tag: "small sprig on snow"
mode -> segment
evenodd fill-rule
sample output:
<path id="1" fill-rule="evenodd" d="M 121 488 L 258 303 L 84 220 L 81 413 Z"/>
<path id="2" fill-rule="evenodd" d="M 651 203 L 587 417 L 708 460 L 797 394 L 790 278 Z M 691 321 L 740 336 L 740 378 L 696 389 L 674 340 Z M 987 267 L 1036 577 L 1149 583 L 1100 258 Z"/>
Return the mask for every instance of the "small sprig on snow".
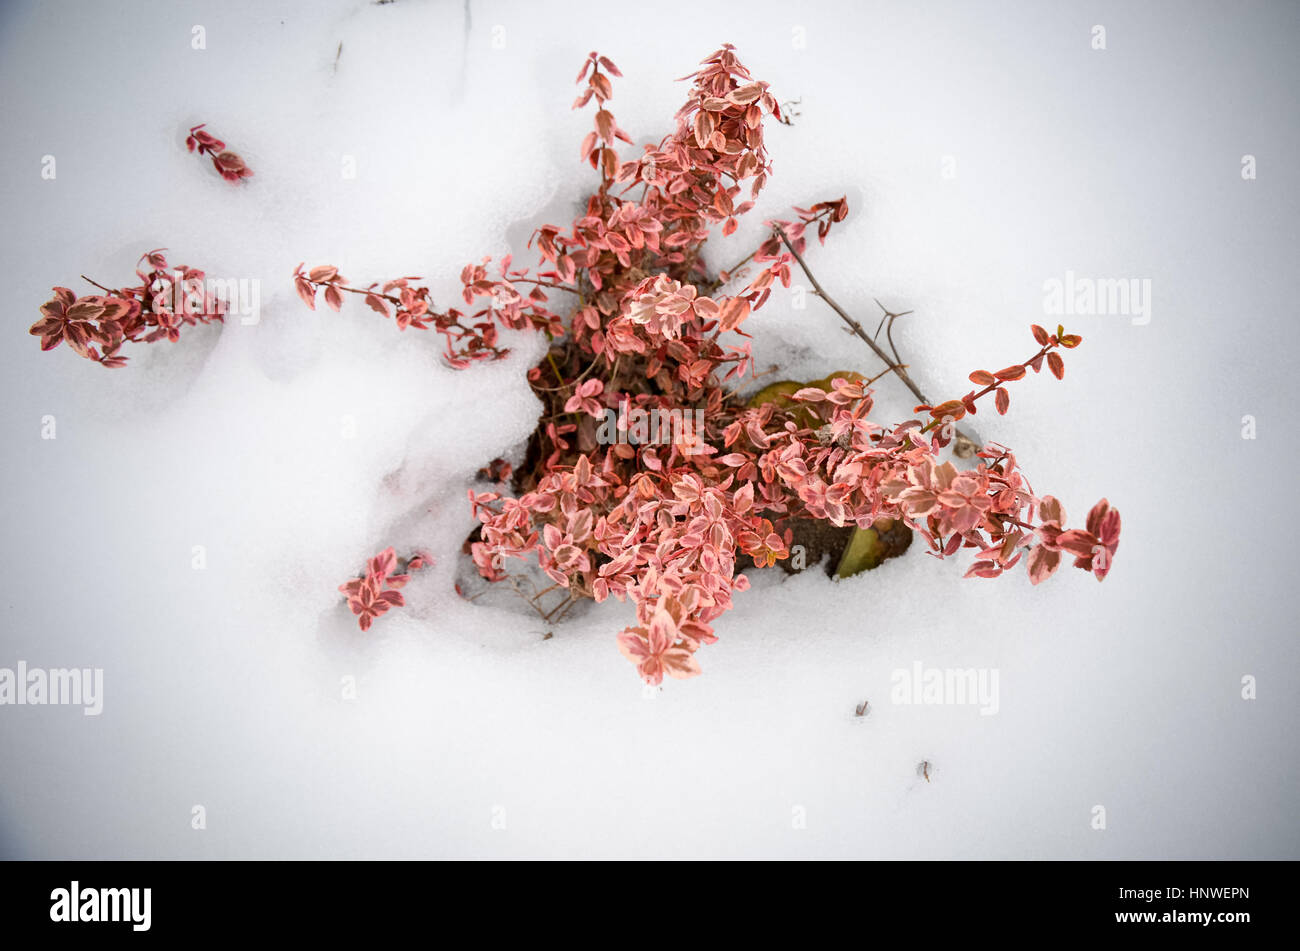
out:
<path id="1" fill-rule="evenodd" d="M 1035 323 L 1030 329 L 1040 348 L 1039 352 L 1022 363 L 1011 365 L 995 372 L 976 370 L 969 375 L 970 381 L 984 388 L 968 393 L 960 399 L 950 400 L 933 407 L 925 404 L 916 407 L 915 412 L 928 412 L 933 421 L 926 426 L 926 431 L 940 424 L 947 426 L 968 414 L 973 415 L 977 412 L 977 401 L 990 393 L 994 393 L 997 412 L 1003 416 L 1010 406 L 1010 395 L 1004 384 L 1024 379 L 1029 369 L 1039 374 L 1045 361 L 1052 374 L 1059 380 L 1064 377 L 1064 362 L 1057 348 L 1073 349 L 1083 341 L 1080 336 L 1066 333 L 1063 327 L 1059 326 L 1056 334 L 1051 334 Z"/>
<path id="2" fill-rule="evenodd" d="M 226 181 L 238 184 L 241 180 L 251 177 L 254 173 L 237 153 L 226 149 L 226 145 L 222 140 L 203 130 L 206 123 L 202 123 L 191 128 L 186 139 L 186 147 L 189 152 L 210 158 L 215 169 Z"/>
<path id="3" fill-rule="evenodd" d="M 118 352 L 125 342 L 178 341 L 182 327 L 223 321 L 227 304 L 209 292 L 203 271 L 184 265 L 169 267 L 161 248 L 142 254 L 135 273 L 141 284 L 114 290 L 85 279 L 105 293 L 78 297 L 70 288 L 55 286 L 53 298 L 39 309 L 43 316 L 28 331 L 41 339 L 41 350 L 51 350 L 64 341 L 79 355 L 111 368 L 121 368 L 128 360 Z"/>
<path id="4" fill-rule="evenodd" d="M 417 554 L 408 559 L 400 573 L 394 547 L 390 547 L 369 559 L 366 571 L 363 575 L 340 586 L 339 590 L 345 595 L 347 603 L 353 614 L 358 616 L 361 631 L 367 631 L 374 620 L 392 608 L 402 606 L 406 603 L 399 589 L 406 585 L 412 573 L 431 563 L 432 559 L 422 554 Z"/>
<path id="5" fill-rule="evenodd" d="M 487 298 L 491 303 L 469 314 L 453 308 L 438 312 L 431 308 L 429 287 L 415 284 L 419 277 L 403 277 L 361 288 L 352 287 L 335 266 L 323 265 L 304 271 L 301 262 L 294 272 L 295 287 L 302 301 L 315 310 L 316 294 L 323 290 L 326 305 L 339 312 L 346 293 L 362 295 L 370 308 L 384 317 L 393 317 L 399 329 L 433 329 L 445 337 L 445 357 L 450 365 L 461 370 L 476 361 L 502 359 L 510 350 L 499 345 L 499 324 L 514 329 L 531 329 L 563 333 L 562 318 L 547 309 L 543 287 L 560 287 L 554 283 L 527 278 L 527 272 L 512 268 L 508 255 L 499 266 L 500 279 L 488 278 L 486 257 L 481 264 L 466 266 L 461 273 L 463 299 L 472 307 L 477 299 Z"/>

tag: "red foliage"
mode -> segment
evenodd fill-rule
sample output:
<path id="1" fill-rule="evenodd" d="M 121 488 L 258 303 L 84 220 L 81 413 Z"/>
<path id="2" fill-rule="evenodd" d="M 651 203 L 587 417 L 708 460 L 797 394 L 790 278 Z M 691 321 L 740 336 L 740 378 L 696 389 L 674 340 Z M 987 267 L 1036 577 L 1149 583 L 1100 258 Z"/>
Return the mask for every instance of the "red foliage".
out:
<path id="1" fill-rule="evenodd" d="M 533 235 L 540 258 L 533 276 L 506 257 L 489 277 L 488 258 L 462 271 L 462 298 L 474 311 L 434 310 L 428 288 L 406 278 L 354 289 L 330 266 L 294 271 L 299 294 L 313 308 L 317 292 L 337 311 L 346 292 L 363 294 L 370 307 L 405 328 L 434 329 L 445 337 L 447 358 L 454 367 L 505 356 L 498 329 L 537 329 L 558 339 L 586 365 L 543 363 L 528 378 L 553 413 L 539 424 L 539 460 L 532 471 L 515 473 L 523 494 L 468 493 L 482 533 L 470 550 L 481 575 L 504 580 L 504 558 L 533 558 L 557 584 L 580 596 L 631 598 L 639 622 L 618 636 L 619 647 L 649 683 L 700 673 L 694 652 L 715 640 L 713 623 L 748 584 L 735 565 L 742 553 L 761 566 L 788 557 L 789 525 L 807 517 L 866 528 L 882 517 L 900 520 L 919 534 L 938 558 L 968 547 L 978 554 L 967 575 L 992 578 L 1015 566 L 1027 551 L 1034 584 L 1049 576 L 1067 551 L 1078 566 L 1104 578 L 1118 543 L 1120 517 L 1104 500 L 1094 507 L 1085 530 L 1065 530 L 1059 502 L 1034 494 L 1009 449 L 986 444 L 975 469 L 959 470 L 937 455 L 954 438 L 955 424 L 991 392 L 1000 414 L 1010 406 L 1007 385 L 1046 365 L 1059 380 L 1065 371 L 1058 349 L 1078 346 L 1078 336 L 1031 327 L 1039 351 L 1028 360 L 993 373 L 975 370 L 970 379 L 980 387 L 961 398 L 916 409 L 929 417 L 884 428 L 868 420 L 872 393 L 862 382 L 837 378 L 829 392 L 811 386 L 793 395 L 796 406 L 747 406 L 721 387 L 751 368 L 743 323 L 766 303 L 775 282 L 789 287 L 794 259 L 781 238 L 802 255 L 812 225 L 820 242 L 849 212 L 844 198 L 796 210 L 796 220 L 767 222 L 773 231 L 751 258 L 756 270 L 738 292 L 719 293 L 736 274 L 711 279 L 699 260 L 702 248 L 715 226 L 726 236 L 752 205 L 771 171 L 764 146 L 764 117 L 781 113 L 765 82 L 755 82 L 728 45 L 702 62 L 670 136 L 630 157 L 619 156 L 618 143 L 632 144 L 607 107 L 618 70 L 607 58 L 590 53 L 577 80 L 584 86 L 574 108 L 597 103 L 594 125 L 579 154 L 599 174 L 599 185 L 569 229 L 547 224 Z M 596 425 L 608 409 L 705 410 L 705 429 L 653 440 L 600 436 Z M 577 304 L 562 315 L 549 306 L 554 290 L 570 295 Z M 375 615 L 387 609 L 377 589 L 370 593 Z"/>
<path id="2" fill-rule="evenodd" d="M 233 183 L 238 183 L 254 174 L 239 155 L 227 149 L 223 141 L 203 130 L 205 123 L 192 127 L 186 139 L 187 151 L 210 157 L 214 168 L 226 180 Z"/>
<path id="3" fill-rule="evenodd" d="M 170 268 L 162 252 L 166 249 L 158 249 L 142 255 L 136 271 L 140 285 L 116 290 L 102 288 L 103 294 L 78 297 L 67 287 L 54 287 L 54 298 L 40 308 L 43 317 L 30 328 L 30 333 L 41 337 L 41 350 L 50 350 L 65 340 L 76 353 L 110 368 L 123 367 L 128 359 L 117 352 L 125 342 L 154 342 L 165 339 L 171 342 L 178 340 L 182 326 L 223 321 L 226 304 L 208 292 L 203 271 L 183 265 Z"/>
<path id="4" fill-rule="evenodd" d="M 368 630 L 373 620 L 393 607 L 403 606 L 405 602 L 399 590 L 409 581 L 411 573 L 433 561 L 422 554 L 413 555 L 407 562 L 402 572 L 397 572 L 397 559 L 393 548 L 389 547 L 369 560 L 365 574 L 340 586 L 339 590 L 345 594 L 348 605 L 354 614 L 359 616 L 359 625 L 362 631 Z"/>

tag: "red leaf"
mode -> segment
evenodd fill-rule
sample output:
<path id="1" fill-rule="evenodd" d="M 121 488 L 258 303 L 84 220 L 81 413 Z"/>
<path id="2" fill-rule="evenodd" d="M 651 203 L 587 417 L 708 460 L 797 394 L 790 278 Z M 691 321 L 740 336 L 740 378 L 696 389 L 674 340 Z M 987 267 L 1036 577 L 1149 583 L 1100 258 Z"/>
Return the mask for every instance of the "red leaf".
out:
<path id="1" fill-rule="evenodd" d="M 1098 543 L 1097 538 L 1089 532 L 1075 529 L 1061 533 L 1057 538 L 1057 545 L 1062 549 L 1078 557 L 1085 558 L 1093 554 L 1093 549 Z"/>
<path id="2" fill-rule="evenodd" d="M 995 392 L 995 396 L 996 408 L 999 414 L 1005 415 L 1009 407 L 1010 400 L 1008 391 L 1003 387 L 999 387 Z"/>
<path id="3" fill-rule="evenodd" d="M 1049 340 L 1049 336 L 1046 330 L 1038 324 L 1032 324 L 1031 330 L 1036 341 L 1040 346 L 1044 346 L 1048 344 Z"/>
<path id="4" fill-rule="evenodd" d="M 1064 374 L 1064 365 L 1063 360 L 1059 354 L 1055 351 L 1047 353 L 1047 360 L 1049 368 L 1053 374 L 1058 379 L 1062 379 Z"/>
<path id="5" fill-rule="evenodd" d="M 299 277 L 296 281 L 296 288 L 300 297 L 311 309 L 315 310 L 315 287 L 305 278 Z"/>
<path id="6" fill-rule="evenodd" d="M 964 404 L 961 400 L 949 400 L 936 406 L 930 410 L 930 415 L 936 419 L 940 419 L 944 417 L 951 416 L 954 421 L 963 417 L 966 412 Z"/>
<path id="7" fill-rule="evenodd" d="M 999 380 L 1006 381 L 1015 381 L 1022 378 L 1027 374 L 1023 365 L 1012 365 L 996 372 L 996 376 Z"/>
<path id="8" fill-rule="evenodd" d="M 719 323 L 720 329 L 725 332 L 736 329 L 750 314 L 751 308 L 748 299 L 736 297 L 726 300 L 722 307 Z"/>
<path id="9" fill-rule="evenodd" d="M 987 371 L 981 370 L 977 370 L 972 372 L 969 376 L 970 381 L 978 385 L 987 386 L 996 382 L 995 377 Z"/>
<path id="10" fill-rule="evenodd" d="M 1028 561 L 1028 567 L 1031 584 L 1036 585 L 1050 577 L 1056 570 L 1060 561 L 1060 551 L 1049 550 L 1042 545 L 1037 545 L 1030 553 Z"/>

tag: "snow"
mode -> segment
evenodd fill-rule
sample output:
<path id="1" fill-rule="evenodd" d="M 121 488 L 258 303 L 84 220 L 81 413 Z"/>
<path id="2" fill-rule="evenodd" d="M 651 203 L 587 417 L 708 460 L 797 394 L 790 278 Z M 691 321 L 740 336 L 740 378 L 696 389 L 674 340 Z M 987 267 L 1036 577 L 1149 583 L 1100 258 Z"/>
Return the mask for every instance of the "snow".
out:
<path id="1" fill-rule="evenodd" d="M 104 713 L 31 706 L 0 708 L 0 856 L 32 858 L 546 856 L 1158 858 L 1297 857 L 1297 592 L 1287 552 L 1295 519 L 1292 310 L 1300 192 L 1293 50 L 1300 14 L 1289 4 L 999 5 L 870 4 L 635 7 L 643 26 L 601 4 L 454 3 L 336 1 L 306 4 L 9 4 L 0 13 L 5 283 L 2 666 L 103 667 Z M 596 48 L 620 65 L 612 110 L 640 143 L 663 135 L 684 91 L 674 80 L 724 41 L 802 113 L 768 131 L 776 173 L 751 221 L 710 253 L 724 267 L 752 249 L 765 216 L 847 193 L 851 216 L 807 259 L 830 293 L 870 325 L 877 299 L 901 311 L 897 341 L 928 393 L 960 393 L 968 371 L 1024 359 L 1047 279 L 1077 275 L 1150 278 L 1155 296 L 1149 325 L 1112 315 L 1069 318 L 1084 340 L 1060 384 L 1042 375 L 1017 385 L 1008 417 L 977 416 L 978 434 L 1012 445 L 1036 488 L 1059 496 L 1076 522 L 1103 494 L 1124 512 L 1125 536 L 1106 584 L 1071 570 L 1034 589 L 1022 574 L 984 583 L 914 550 L 876 571 L 836 584 L 817 571 L 760 574 L 700 656 L 705 676 L 646 692 L 613 643 L 632 611 L 618 602 L 589 607 L 551 630 L 509 597 L 471 605 L 453 594 L 475 472 L 495 455 L 519 453 L 539 408 L 522 377 L 542 352 L 539 338 L 515 334 L 511 359 L 458 373 L 440 364 L 434 337 L 399 332 L 353 300 L 338 314 L 300 304 L 289 277 L 297 262 L 336 264 L 354 282 L 418 273 L 448 302 L 464 263 L 523 248 L 537 223 L 568 223 L 592 180 L 576 156 L 591 115 L 568 111 L 583 55 Z M 192 332 L 179 345 L 135 346 L 128 369 L 108 372 L 26 336 L 51 285 L 125 282 L 139 253 L 157 247 L 212 274 L 261 280 L 261 320 Z M 757 361 L 802 380 L 875 364 L 820 302 L 777 298 L 753 320 Z M 334 589 L 386 543 L 438 556 L 406 589 L 409 604 L 360 635 Z M 999 671 L 1000 710 L 890 703 L 891 672 L 915 664 Z M 183 149 L 184 130 L 199 121 L 228 142 L 257 173 L 236 189 Z M 911 408 L 900 386 L 882 380 L 877 418 L 889 422 Z M 1089 48 L 1093 24 L 1106 25 L 1107 50 Z M 1257 156 L 1258 180 L 1241 179 L 1244 154 Z M 1244 675 L 1258 678 L 1258 700 L 1241 699 Z M 1241 438 L 1243 415 L 1257 418 L 1258 439 Z M 58 161 L 53 182 L 39 177 L 43 155 Z M 57 439 L 41 439 L 42 417 L 56 418 Z"/>

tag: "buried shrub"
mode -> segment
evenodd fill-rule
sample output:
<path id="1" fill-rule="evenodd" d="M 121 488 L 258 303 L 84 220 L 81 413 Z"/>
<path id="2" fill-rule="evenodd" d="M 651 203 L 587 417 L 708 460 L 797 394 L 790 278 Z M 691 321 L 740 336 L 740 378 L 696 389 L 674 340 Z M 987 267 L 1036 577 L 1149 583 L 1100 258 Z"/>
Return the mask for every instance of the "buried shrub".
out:
<path id="1" fill-rule="evenodd" d="M 463 308 L 435 309 L 428 289 L 410 276 L 354 288 L 330 265 L 294 272 L 299 295 L 313 308 L 318 294 L 336 311 L 351 293 L 402 329 L 436 330 L 452 367 L 505 357 L 500 328 L 541 330 L 551 342 L 545 358 L 527 377 L 545 408 L 523 465 L 515 470 L 495 459 L 493 478 L 513 478 L 515 494 L 469 491 L 470 506 L 481 524 L 468 546 L 478 572 L 491 581 L 507 581 L 506 560 L 533 558 L 569 599 L 629 599 L 637 621 L 616 637 L 619 648 L 649 684 L 699 674 L 697 649 L 716 640 L 713 623 L 748 584 L 737 563 L 769 565 L 789 558 L 792 532 L 811 521 L 881 532 L 910 529 L 941 559 L 968 547 L 977 553 L 967 575 L 994 578 L 1025 560 L 1032 584 L 1050 577 L 1065 556 L 1101 580 L 1108 572 L 1119 539 L 1120 515 L 1103 500 L 1094 505 L 1083 529 L 1067 529 L 1060 501 L 1033 493 L 1010 449 L 993 444 L 965 447 L 976 467 L 960 470 L 939 452 L 964 437 L 955 424 L 989 402 L 1005 414 L 1011 385 L 1046 365 L 1057 379 L 1065 373 L 1061 352 L 1079 345 L 1079 336 L 1032 326 L 1036 350 L 1021 363 L 969 375 L 976 388 L 958 398 L 916 406 L 921 417 L 886 427 L 870 420 L 872 380 L 848 373 L 757 400 L 742 400 L 735 390 L 754 369 L 744 325 L 799 266 L 818 288 L 802 257 L 811 230 L 820 242 L 849 212 L 845 199 L 820 202 L 768 225 L 772 232 L 738 270 L 709 275 L 699 256 L 714 227 L 729 235 L 760 193 L 769 175 L 763 120 L 783 117 L 766 83 L 754 80 L 728 45 L 701 62 L 671 135 L 621 156 L 618 143 L 633 144 L 607 107 L 618 70 L 611 61 L 592 52 L 581 69 L 576 107 L 595 105 L 594 127 L 579 149 L 600 182 L 571 226 L 544 225 L 532 237 L 540 260 L 534 269 L 484 259 L 461 272 Z M 849 315 L 831 303 L 895 374 L 921 395 L 899 360 L 888 357 Z"/>
<path id="2" fill-rule="evenodd" d="M 848 575 L 906 547 L 914 532 L 936 558 L 973 548 L 976 557 L 966 575 L 993 578 L 1025 561 L 1034 585 L 1053 574 L 1066 556 L 1101 580 L 1109 572 L 1120 534 L 1120 515 L 1103 499 L 1090 510 L 1084 528 L 1068 528 L 1060 501 L 1034 493 L 1009 448 L 975 442 L 956 425 L 990 402 L 1000 414 L 1008 410 L 1011 386 L 1046 366 L 1058 380 L 1065 373 L 1062 352 L 1080 344 L 1079 336 L 1033 325 L 1034 353 L 998 371 L 975 370 L 967 394 L 935 404 L 924 397 L 892 344 L 893 313 L 882 321 L 890 354 L 826 293 L 803 260 L 810 232 L 821 242 L 849 212 L 845 198 L 818 202 L 767 224 L 769 233 L 752 254 L 731 270 L 710 275 L 700 257 L 713 230 L 729 236 L 753 206 L 771 171 L 764 145 L 764 120 L 783 116 L 766 83 L 754 81 L 729 44 L 702 61 L 670 135 L 638 150 L 607 107 L 618 69 L 594 52 L 583 63 L 575 108 L 595 105 L 594 126 L 579 151 L 599 179 L 582 212 L 569 226 L 544 225 L 529 243 L 540 259 L 531 269 L 485 258 L 460 273 L 462 305 L 438 310 L 427 286 L 408 276 L 355 287 L 330 264 L 294 270 L 296 292 L 313 309 L 318 299 L 337 312 L 350 294 L 403 330 L 434 330 L 453 368 L 506 356 L 501 329 L 541 331 L 550 340 L 546 355 L 526 376 L 544 409 L 522 465 L 495 460 L 484 471 L 499 484 L 510 479 L 514 493 L 469 491 L 469 504 L 480 525 L 468 546 L 476 570 L 489 581 L 510 581 L 508 559 L 534 559 L 566 599 L 550 620 L 583 598 L 631 600 L 637 621 L 617 636 L 617 646 L 649 684 L 699 674 L 698 649 L 716 640 L 714 624 L 748 583 L 740 568 L 786 562 L 796 535 L 812 524 L 843 530 L 837 574 Z M 776 283 L 789 287 L 794 268 L 886 366 L 875 378 L 846 371 L 809 384 L 785 382 L 746 399 L 737 392 L 755 374 L 745 324 L 766 304 Z M 139 286 L 82 298 L 60 287 L 32 330 L 47 350 L 66 339 L 79 354 L 118 367 L 123 341 L 176 340 L 182 324 L 222 319 L 216 304 L 168 307 L 165 293 L 176 284 L 160 252 L 150 252 Z M 403 600 L 398 588 L 428 559 L 415 555 L 401 572 L 391 547 L 370 560 L 365 574 L 340 586 L 362 629 Z M 917 417 L 887 426 L 870 419 L 873 383 L 892 373 L 918 397 Z M 192 145 L 232 182 L 248 176 L 243 164 L 224 159 L 224 145 L 195 126 Z M 179 284 L 202 283 L 202 272 L 181 268 Z M 961 469 L 940 455 L 947 448 L 975 466 Z"/>

